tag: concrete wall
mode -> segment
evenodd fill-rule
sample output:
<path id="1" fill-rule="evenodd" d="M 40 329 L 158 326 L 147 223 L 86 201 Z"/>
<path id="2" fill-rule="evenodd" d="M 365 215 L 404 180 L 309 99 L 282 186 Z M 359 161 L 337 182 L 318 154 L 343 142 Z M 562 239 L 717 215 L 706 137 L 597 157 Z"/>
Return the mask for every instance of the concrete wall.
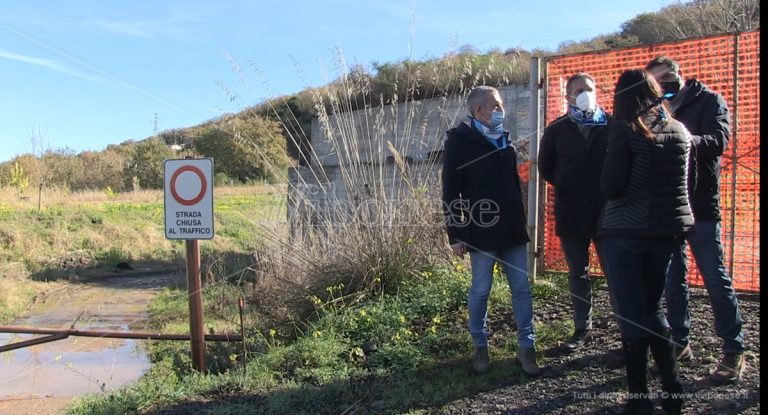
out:
<path id="1" fill-rule="evenodd" d="M 450 96 L 397 104 L 371 109 L 331 115 L 325 120 L 316 118 L 312 120 L 311 135 L 311 144 L 317 157 L 312 157 L 310 164 L 328 166 L 338 165 L 339 161 L 349 157 L 345 150 L 358 155 L 364 162 L 383 163 L 390 154 L 386 144 L 389 140 L 403 155 L 415 160 L 424 160 L 429 156 L 429 152 L 441 149 L 445 131 L 453 127 L 468 114 L 463 97 L 459 96 Z M 513 85 L 499 88 L 507 116 L 503 126 L 510 131 L 512 137 L 527 137 L 531 130 L 529 124 L 529 112 L 530 92 L 525 85 Z M 347 137 L 356 144 L 342 148 L 343 137 Z"/>
<path id="2" fill-rule="evenodd" d="M 421 187 L 438 198 L 439 192 L 439 170 L 441 166 L 440 156 L 446 131 L 462 121 L 468 113 L 462 96 L 431 98 L 431 99 L 339 114 L 312 119 L 311 144 L 314 153 L 309 165 L 291 169 L 289 173 L 288 218 L 291 223 L 316 223 L 347 202 L 346 206 L 372 198 L 391 200 L 401 198 L 408 192 L 408 187 Z M 520 154 L 518 159 L 527 160 L 527 142 L 532 130 L 530 126 L 530 91 L 526 85 L 514 85 L 499 88 L 505 106 L 506 118 L 504 124 Z M 405 173 L 395 162 L 387 141 L 393 145 L 404 161 Z"/>

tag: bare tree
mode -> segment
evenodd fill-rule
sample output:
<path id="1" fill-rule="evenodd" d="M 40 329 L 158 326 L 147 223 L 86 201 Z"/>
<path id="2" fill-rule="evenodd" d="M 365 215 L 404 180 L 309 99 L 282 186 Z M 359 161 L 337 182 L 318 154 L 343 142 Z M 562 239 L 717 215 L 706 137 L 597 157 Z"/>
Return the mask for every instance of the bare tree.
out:
<path id="1" fill-rule="evenodd" d="M 695 0 L 687 3 L 680 2 L 666 7 L 659 12 L 665 19 L 665 26 L 668 31 L 667 40 L 673 40 L 711 35 L 721 33 L 747 31 L 759 27 L 760 5 L 759 0 Z"/>
<path id="2" fill-rule="evenodd" d="M 760 4 L 759 0 L 717 0 L 713 2 L 713 7 L 717 9 L 717 12 L 725 16 L 725 25 L 727 31 L 747 31 L 759 27 L 760 9 Z"/>
<path id="3" fill-rule="evenodd" d="M 51 141 L 45 129 L 38 127 L 30 132 L 28 139 L 28 145 L 31 153 L 35 161 L 34 168 L 38 183 L 38 213 L 41 213 L 42 199 L 42 195 L 43 189 L 50 178 L 50 173 L 49 168 L 48 157 L 51 152 Z"/>

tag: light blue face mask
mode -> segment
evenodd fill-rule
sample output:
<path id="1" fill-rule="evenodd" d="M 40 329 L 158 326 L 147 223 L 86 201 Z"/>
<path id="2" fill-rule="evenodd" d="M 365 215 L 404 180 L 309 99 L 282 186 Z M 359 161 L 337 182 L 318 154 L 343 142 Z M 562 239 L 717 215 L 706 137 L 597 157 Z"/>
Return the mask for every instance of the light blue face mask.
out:
<path id="1" fill-rule="evenodd" d="M 503 122 L 505 117 L 505 115 L 503 111 L 493 111 L 490 119 L 488 122 L 488 128 L 492 130 L 496 130 Z"/>

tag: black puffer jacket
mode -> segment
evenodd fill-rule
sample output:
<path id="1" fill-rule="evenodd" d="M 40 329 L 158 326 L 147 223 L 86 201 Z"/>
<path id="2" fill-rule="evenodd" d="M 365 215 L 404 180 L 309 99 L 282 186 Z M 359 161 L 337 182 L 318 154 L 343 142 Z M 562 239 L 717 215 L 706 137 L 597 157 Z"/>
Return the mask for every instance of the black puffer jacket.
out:
<path id="1" fill-rule="evenodd" d="M 694 216 L 698 220 L 721 220 L 720 205 L 720 187 L 721 157 L 727 146 L 730 136 L 730 121 L 728 108 L 724 98 L 695 79 L 691 79 L 686 82 L 686 92 L 681 103 L 674 114 L 675 119 L 684 124 L 693 137 L 693 149 L 696 161 L 696 186 L 691 197 L 691 204 Z"/>
<path id="2" fill-rule="evenodd" d="M 617 121 L 611 129 L 608 149 L 602 175 L 601 185 L 607 201 L 600 219 L 599 236 L 657 237 L 681 236 L 694 225 L 688 197 L 688 176 L 687 171 L 691 144 L 681 124 L 674 119 L 654 129 L 655 139 L 649 139 L 631 130 L 626 123 Z"/>
<path id="3" fill-rule="evenodd" d="M 555 231 L 558 236 L 569 238 L 593 238 L 596 234 L 597 222 L 605 201 L 600 185 L 600 180 L 608 142 L 609 128 L 613 120 L 609 117 L 607 126 L 595 126 L 591 128 L 588 138 L 583 137 L 574 123 L 566 115 L 555 120 L 545 129 L 541 140 L 538 158 L 538 169 L 543 179 L 554 186 Z"/>
<path id="4" fill-rule="evenodd" d="M 493 250 L 506 248 L 529 242 L 521 193 L 520 180 L 517 170 L 517 157 L 511 145 L 500 151 L 473 128 L 463 122 L 456 127 L 448 131 L 445 143 L 442 176 L 442 195 L 450 244 L 463 241 L 469 250 Z"/>

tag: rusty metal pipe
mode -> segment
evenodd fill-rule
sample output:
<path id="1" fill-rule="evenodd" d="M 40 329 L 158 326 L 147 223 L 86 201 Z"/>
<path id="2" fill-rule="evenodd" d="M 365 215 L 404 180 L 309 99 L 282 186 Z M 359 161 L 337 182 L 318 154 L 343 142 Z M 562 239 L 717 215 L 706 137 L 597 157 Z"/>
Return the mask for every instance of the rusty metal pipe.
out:
<path id="1" fill-rule="evenodd" d="M 0 346 L 0 353 L 4 352 L 32 346 L 39 344 L 50 342 L 63 339 L 69 337 L 69 335 L 65 333 L 57 333 L 45 337 L 33 339 L 28 340 L 10 344 L 6 345 Z"/>
<path id="2" fill-rule="evenodd" d="M 68 336 L 90 337 L 103 338 L 137 339 L 152 340 L 184 340 L 188 341 L 192 338 L 187 334 L 170 334 L 152 333 L 132 332 L 110 331 L 79 330 L 75 329 L 60 329 L 14 326 L 0 326 L 0 333 L 49 334 L 64 334 Z M 238 334 L 205 334 L 205 340 L 216 341 L 242 341 L 242 335 Z"/>
<path id="3" fill-rule="evenodd" d="M 241 296 L 238 301 L 239 309 L 240 326 L 242 338 L 243 360 L 243 365 L 244 373 L 247 369 L 247 352 L 246 335 L 244 327 L 243 311 L 244 309 L 244 300 Z"/>

